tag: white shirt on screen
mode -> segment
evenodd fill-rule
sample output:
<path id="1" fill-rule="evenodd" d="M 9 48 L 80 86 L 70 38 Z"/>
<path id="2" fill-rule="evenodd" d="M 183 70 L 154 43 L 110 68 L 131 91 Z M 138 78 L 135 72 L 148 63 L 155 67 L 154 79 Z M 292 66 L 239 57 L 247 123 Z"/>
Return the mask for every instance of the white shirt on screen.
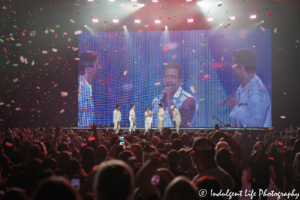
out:
<path id="1" fill-rule="evenodd" d="M 145 123 L 150 123 L 151 125 L 152 121 L 152 116 L 149 116 L 145 118 Z M 149 111 L 146 111 L 145 114 L 145 116 L 150 114 L 153 112 Z"/>
<path id="2" fill-rule="evenodd" d="M 158 117 L 159 121 L 164 121 L 165 119 L 165 113 L 163 108 L 160 108 L 158 112 Z"/>

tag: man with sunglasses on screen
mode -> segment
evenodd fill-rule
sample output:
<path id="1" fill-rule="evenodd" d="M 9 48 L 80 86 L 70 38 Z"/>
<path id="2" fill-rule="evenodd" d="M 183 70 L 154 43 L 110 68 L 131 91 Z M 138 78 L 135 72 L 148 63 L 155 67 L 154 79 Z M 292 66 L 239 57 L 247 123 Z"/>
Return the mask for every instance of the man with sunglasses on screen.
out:
<path id="1" fill-rule="evenodd" d="M 89 127 L 94 121 L 94 105 L 92 95 L 92 84 L 91 86 L 92 81 L 99 78 L 99 72 L 101 68 L 98 64 L 97 58 L 97 54 L 93 53 L 84 52 L 80 54 L 79 59 L 79 66 L 78 71 L 79 75 L 78 80 L 78 126 L 81 127 Z"/>
<path id="2" fill-rule="evenodd" d="M 166 115 L 164 123 L 164 127 L 172 127 L 176 126 L 176 121 L 172 122 L 173 116 L 173 112 L 170 106 L 174 105 L 179 111 L 181 116 L 181 120 L 180 127 L 187 127 L 194 126 L 197 111 L 199 106 L 197 100 L 190 94 L 183 90 L 182 85 L 182 68 L 179 64 L 171 62 L 164 67 L 163 76 L 164 89 L 163 89 L 162 93 L 153 99 L 152 104 L 154 117 L 153 118 L 153 126 L 158 126 L 158 114 L 157 116 L 158 108 L 158 104 L 161 103 Z"/>
<path id="3" fill-rule="evenodd" d="M 236 95 L 228 97 L 228 101 L 230 106 L 232 110 L 229 117 L 233 118 L 237 127 L 271 127 L 271 103 L 270 98 L 268 92 L 266 88 L 260 79 L 256 74 L 256 64 L 257 60 L 256 55 L 251 49 L 240 49 L 232 53 L 233 59 L 233 64 L 232 68 L 234 73 L 235 78 L 239 79 L 241 82 L 241 86 L 237 90 Z"/>

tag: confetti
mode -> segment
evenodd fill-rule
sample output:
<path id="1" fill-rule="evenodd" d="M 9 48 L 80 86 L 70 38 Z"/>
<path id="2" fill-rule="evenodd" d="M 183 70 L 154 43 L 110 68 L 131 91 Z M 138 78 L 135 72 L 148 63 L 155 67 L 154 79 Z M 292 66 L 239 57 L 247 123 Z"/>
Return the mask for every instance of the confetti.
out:
<path id="1" fill-rule="evenodd" d="M 53 48 L 52 49 L 53 52 L 57 52 L 57 49 Z"/>
<path id="2" fill-rule="evenodd" d="M 34 59 L 31 64 L 33 66 L 35 63 Z"/>
<path id="3" fill-rule="evenodd" d="M 261 102 L 265 102 L 262 100 L 261 98 Z"/>
<path id="4" fill-rule="evenodd" d="M 109 38 L 114 38 L 113 35 L 109 35 Z"/>
<path id="5" fill-rule="evenodd" d="M 169 63 L 163 63 L 163 65 L 167 65 Z"/>
<path id="6" fill-rule="evenodd" d="M 57 30 L 58 29 L 62 28 L 62 25 L 56 25 Z"/>
<path id="7" fill-rule="evenodd" d="M 82 33 L 82 30 L 78 30 L 73 33 L 76 35 L 78 35 Z"/>
<path id="8" fill-rule="evenodd" d="M 177 20 L 177 22 L 182 22 L 182 20 Z"/>
<path id="9" fill-rule="evenodd" d="M 168 18 L 168 20 L 172 20 L 172 18 Z"/>
<path id="10" fill-rule="evenodd" d="M 196 92 L 194 86 L 191 86 L 190 89 L 192 92 L 193 93 L 195 93 Z"/>
<path id="11" fill-rule="evenodd" d="M 24 57 L 22 56 L 20 56 L 20 60 L 23 64 L 24 62 Z"/>
<path id="12" fill-rule="evenodd" d="M 0 102 L 0 106 L 5 104 L 4 103 L 4 102 Z"/>
<path id="13" fill-rule="evenodd" d="M 124 71 L 124 76 L 126 76 L 127 72 L 128 71 Z"/>
<path id="14" fill-rule="evenodd" d="M 13 64 L 13 67 L 17 67 L 19 65 L 17 64 Z"/>
<path id="15" fill-rule="evenodd" d="M 75 23 L 75 21 L 71 19 L 70 20 L 71 23 Z"/>
<path id="16" fill-rule="evenodd" d="M 156 85 L 156 86 L 162 84 L 160 82 L 157 82 L 153 84 Z"/>
<path id="17" fill-rule="evenodd" d="M 272 16 L 272 14 L 270 13 L 268 14 L 266 15 L 268 16 Z"/>
<path id="18" fill-rule="evenodd" d="M 201 46 L 203 46 L 208 43 L 207 42 L 207 41 L 203 42 L 202 41 Z"/>
<path id="19" fill-rule="evenodd" d="M 2 42 L 3 44 L 4 40 L 0 38 L 0 42 Z"/>
<path id="20" fill-rule="evenodd" d="M 222 4 L 218 4 L 219 7 L 223 5 Z"/>
<path id="21" fill-rule="evenodd" d="M 144 31 L 141 29 L 137 31 L 139 32 L 139 33 Z"/>
<path id="22" fill-rule="evenodd" d="M 164 51 L 168 51 L 167 50 L 169 47 L 170 46 L 166 46 L 164 49 Z"/>
<path id="23" fill-rule="evenodd" d="M 274 127 L 269 127 L 268 129 L 269 131 L 274 130 Z"/>
<path id="24" fill-rule="evenodd" d="M 79 60 L 79 58 L 75 58 L 75 60 Z"/>
<path id="25" fill-rule="evenodd" d="M 201 98 L 200 101 L 204 101 L 205 99 L 206 98 Z"/>
<path id="26" fill-rule="evenodd" d="M 211 79 L 211 76 L 207 74 L 202 76 L 201 75 L 201 79 L 205 80 L 210 79 Z"/>
<path id="27" fill-rule="evenodd" d="M 49 53 L 45 50 L 41 52 L 44 54 L 46 54 Z"/>
<path id="28" fill-rule="evenodd" d="M 182 38 L 182 43 L 184 43 L 184 40 Z"/>
<path id="29" fill-rule="evenodd" d="M 265 28 L 261 26 L 260 29 L 263 31 L 265 31 Z"/>
<path id="30" fill-rule="evenodd" d="M 281 116 L 282 119 L 285 119 L 285 116 Z"/>
<path id="31" fill-rule="evenodd" d="M 61 97 L 65 97 L 68 96 L 68 92 L 61 91 Z"/>
<path id="32" fill-rule="evenodd" d="M 59 112 L 62 113 L 66 110 L 63 109 Z"/>
<path id="33" fill-rule="evenodd" d="M 150 31 L 154 29 L 154 27 L 152 27 L 148 29 Z"/>
<path id="34" fill-rule="evenodd" d="M 176 59 L 176 55 L 174 55 L 173 54 L 172 59 Z"/>
<path id="35" fill-rule="evenodd" d="M 16 111 L 19 111 L 20 109 L 20 107 L 15 108 Z"/>
<path id="36" fill-rule="evenodd" d="M 16 77 L 13 81 L 14 84 L 16 82 L 20 80 L 17 78 Z"/>
<path id="37" fill-rule="evenodd" d="M 88 138 L 88 141 L 92 141 L 95 140 L 95 137 L 92 137 Z"/>
<path id="38" fill-rule="evenodd" d="M 195 51 L 196 50 L 192 50 L 194 54 Z"/>

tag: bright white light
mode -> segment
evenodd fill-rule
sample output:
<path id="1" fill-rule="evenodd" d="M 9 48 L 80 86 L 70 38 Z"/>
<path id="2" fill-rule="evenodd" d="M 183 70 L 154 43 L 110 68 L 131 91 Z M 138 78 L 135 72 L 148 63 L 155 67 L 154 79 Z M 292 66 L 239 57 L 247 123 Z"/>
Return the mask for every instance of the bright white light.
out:
<path id="1" fill-rule="evenodd" d="M 186 0 L 187 2 L 191 2 L 193 0 Z"/>
<path id="2" fill-rule="evenodd" d="M 263 23 L 264 23 L 263 19 L 262 22 Z"/>
<path id="3" fill-rule="evenodd" d="M 213 3 L 211 2 L 203 1 L 201 1 L 197 3 L 201 8 L 209 10 L 209 9 L 213 7 Z"/>
<path id="4" fill-rule="evenodd" d="M 109 0 L 109 2 L 114 2 L 116 0 Z"/>
<path id="5" fill-rule="evenodd" d="M 229 16 L 230 21 L 231 20 L 235 20 L 235 16 Z"/>
<path id="6" fill-rule="evenodd" d="M 222 23 L 220 23 L 220 26 L 222 26 Z"/>
<path id="7" fill-rule="evenodd" d="M 98 19 L 93 19 L 93 22 L 98 22 Z"/>
<path id="8" fill-rule="evenodd" d="M 165 26 L 165 29 L 168 29 L 168 26 Z"/>
<path id="9" fill-rule="evenodd" d="M 193 19 L 189 18 L 191 19 L 187 19 L 187 22 L 191 23 L 192 21 L 193 23 Z"/>
<path id="10" fill-rule="evenodd" d="M 207 21 L 213 21 L 213 18 L 207 18 Z"/>
<path id="11" fill-rule="evenodd" d="M 120 21 L 117 19 L 113 19 L 113 23 L 118 23 Z"/>
<path id="12" fill-rule="evenodd" d="M 136 21 L 135 19 L 135 23 L 141 23 L 141 20 L 137 19 Z"/>
<path id="13" fill-rule="evenodd" d="M 161 20 L 155 20 L 155 23 L 161 23 Z"/>
<path id="14" fill-rule="evenodd" d="M 158 2 L 158 0 L 152 0 L 152 2 Z"/>
<path id="15" fill-rule="evenodd" d="M 93 0 L 87 0 L 90 2 L 95 1 Z"/>
<path id="16" fill-rule="evenodd" d="M 256 17 L 256 15 L 250 15 L 250 19 L 255 19 Z"/>
<path id="17" fill-rule="evenodd" d="M 131 2 L 137 2 L 137 0 L 131 0 Z"/>

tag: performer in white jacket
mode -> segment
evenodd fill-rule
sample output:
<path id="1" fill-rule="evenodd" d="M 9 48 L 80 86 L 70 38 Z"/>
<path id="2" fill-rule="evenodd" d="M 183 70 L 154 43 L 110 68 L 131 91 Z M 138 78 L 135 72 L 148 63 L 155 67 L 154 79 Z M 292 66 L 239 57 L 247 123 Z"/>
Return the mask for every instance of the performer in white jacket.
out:
<path id="1" fill-rule="evenodd" d="M 120 110 L 120 106 L 119 104 L 115 106 L 117 107 L 116 108 L 113 113 L 113 117 L 114 127 L 115 133 L 118 133 L 120 129 L 121 114 Z"/>
<path id="2" fill-rule="evenodd" d="M 179 129 L 181 121 L 181 116 L 179 110 L 173 105 L 172 104 L 171 108 L 173 112 L 173 117 L 172 121 L 174 124 L 174 122 L 176 123 L 176 127 L 177 133 L 179 133 Z"/>
<path id="3" fill-rule="evenodd" d="M 131 104 L 131 108 L 129 116 L 130 126 L 129 131 L 131 134 L 131 131 L 135 131 L 136 126 L 135 119 L 136 121 L 135 113 L 134 108 L 135 110 L 135 105 L 133 104 Z"/>
<path id="4" fill-rule="evenodd" d="M 148 105 L 147 110 L 144 115 L 145 121 L 145 135 L 150 128 L 151 130 L 152 118 L 153 114 L 151 110 L 150 109 L 150 105 L 149 107 Z"/>
<path id="5" fill-rule="evenodd" d="M 160 102 L 158 105 L 159 110 L 158 113 L 158 128 L 160 132 L 162 131 L 163 127 L 163 123 L 165 120 L 165 116 L 166 116 L 163 107 L 162 109 L 162 105 Z"/>

